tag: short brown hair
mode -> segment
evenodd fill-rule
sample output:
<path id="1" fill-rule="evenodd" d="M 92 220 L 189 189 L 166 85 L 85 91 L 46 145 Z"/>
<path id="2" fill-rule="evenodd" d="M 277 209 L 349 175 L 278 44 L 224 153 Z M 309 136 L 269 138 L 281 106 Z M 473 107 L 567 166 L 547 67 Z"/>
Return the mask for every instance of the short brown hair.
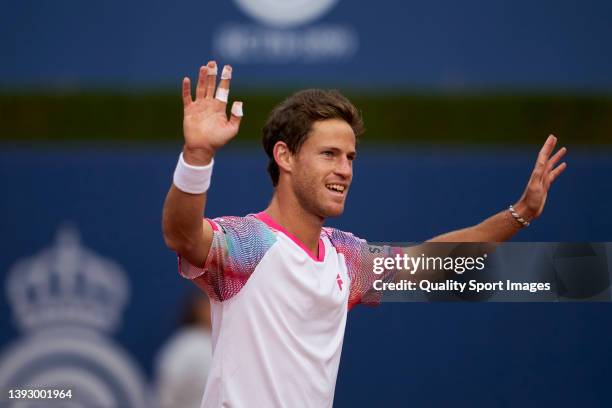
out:
<path id="1" fill-rule="evenodd" d="M 263 129 L 262 145 L 269 158 L 268 170 L 274 186 L 278 185 L 279 175 L 279 169 L 273 155 L 274 146 L 279 140 L 286 143 L 291 153 L 295 154 L 299 151 L 311 129 L 314 122 L 329 119 L 340 119 L 346 121 L 351 127 L 358 138 L 364 131 L 361 114 L 353 104 L 337 90 L 307 89 L 294 94 L 275 107 L 271 112 Z"/>

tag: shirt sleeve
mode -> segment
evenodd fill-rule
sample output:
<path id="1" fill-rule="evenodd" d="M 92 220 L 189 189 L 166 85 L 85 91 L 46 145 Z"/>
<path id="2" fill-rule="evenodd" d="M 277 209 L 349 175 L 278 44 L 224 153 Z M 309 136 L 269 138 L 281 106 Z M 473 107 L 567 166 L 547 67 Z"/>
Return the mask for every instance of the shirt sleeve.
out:
<path id="1" fill-rule="evenodd" d="M 213 228 L 213 236 L 212 243 L 203 267 L 198 267 L 193 265 L 179 255 L 179 273 L 184 277 L 191 280 L 208 294 L 210 299 L 214 301 L 224 301 L 237 294 L 245 284 L 267 251 L 276 242 L 276 236 L 266 225 L 254 217 L 249 216 L 245 217 L 223 217 L 207 220 Z"/>
<path id="2" fill-rule="evenodd" d="M 337 252 L 343 254 L 344 256 L 350 281 L 350 288 L 348 306 L 351 309 L 358 304 L 363 304 L 371 306 L 375 306 L 380 303 L 382 296 L 382 291 L 375 290 L 373 286 L 375 280 L 381 280 L 384 282 L 391 282 L 395 277 L 395 270 L 385 270 L 380 274 L 374 273 L 374 259 L 378 257 L 389 257 L 394 256 L 398 249 L 393 247 L 372 245 L 350 233 L 331 228 L 326 228 L 326 231 L 331 241 Z"/>

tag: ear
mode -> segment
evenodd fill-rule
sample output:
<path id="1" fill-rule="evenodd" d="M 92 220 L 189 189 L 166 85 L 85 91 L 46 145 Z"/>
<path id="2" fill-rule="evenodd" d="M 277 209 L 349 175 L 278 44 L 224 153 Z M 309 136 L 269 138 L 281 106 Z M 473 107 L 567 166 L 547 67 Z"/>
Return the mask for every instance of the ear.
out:
<path id="1" fill-rule="evenodd" d="M 290 173 L 292 169 L 293 165 L 293 156 L 285 142 L 279 141 L 274 145 L 273 152 L 273 156 L 279 168 L 285 171 Z"/>

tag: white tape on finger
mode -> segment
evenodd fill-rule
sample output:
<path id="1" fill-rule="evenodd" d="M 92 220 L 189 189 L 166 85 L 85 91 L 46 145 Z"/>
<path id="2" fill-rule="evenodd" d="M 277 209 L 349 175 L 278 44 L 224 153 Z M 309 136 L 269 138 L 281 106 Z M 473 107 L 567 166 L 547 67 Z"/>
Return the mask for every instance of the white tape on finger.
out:
<path id="1" fill-rule="evenodd" d="M 229 89 L 219 88 L 217 88 L 215 98 L 220 101 L 226 103 L 227 103 L 229 94 Z"/>
<path id="2" fill-rule="evenodd" d="M 234 116 L 241 117 L 243 116 L 243 106 L 242 102 L 234 102 L 232 106 L 231 112 Z"/>
<path id="3" fill-rule="evenodd" d="M 217 65 L 214 65 L 214 67 L 207 66 L 207 75 L 217 76 L 218 70 Z"/>
<path id="4" fill-rule="evenodd" d="M 229 65 L 224 66 L 221 76 L 222 81 L 223 79 L 227 80 L 231 79 L 232 75 L 232 69 Z"/>

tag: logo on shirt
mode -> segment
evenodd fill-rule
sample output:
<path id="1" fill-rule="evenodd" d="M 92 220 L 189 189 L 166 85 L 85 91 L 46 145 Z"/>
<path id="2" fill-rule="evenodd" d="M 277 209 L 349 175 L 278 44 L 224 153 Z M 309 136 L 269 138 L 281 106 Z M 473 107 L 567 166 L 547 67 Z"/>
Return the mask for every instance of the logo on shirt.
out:
<path id="1" fill-rule="evenodd" d="M 338 286 L 340 290 L 341 291 L 342 291 L 342 287 L 343 281 L 339 273 L 338 272 L 336 279 Z"/>

